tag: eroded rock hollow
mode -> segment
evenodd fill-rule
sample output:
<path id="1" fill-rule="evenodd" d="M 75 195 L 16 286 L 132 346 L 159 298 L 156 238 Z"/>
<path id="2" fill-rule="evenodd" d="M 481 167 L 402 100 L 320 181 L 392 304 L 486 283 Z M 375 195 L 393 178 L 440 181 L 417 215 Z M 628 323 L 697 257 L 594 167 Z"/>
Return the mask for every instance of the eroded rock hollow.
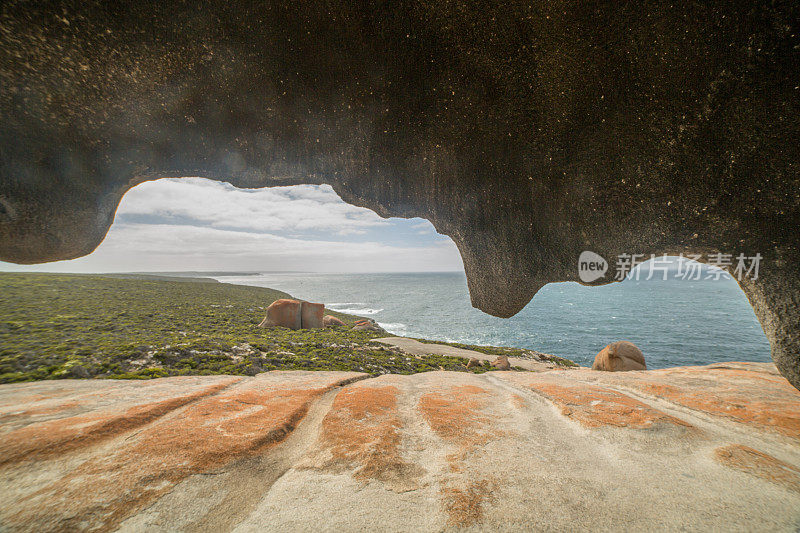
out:
<path id="1" fill-rule="evenodd" d="M 383 216 L 425 217 L 456 242 L 462 254 L 474 306 L 497 316 L 513 316 L 545 283 L 578 279 L 577 257 L 589 249 L 611 261 L 620 254 L 717 253 L 763 257 L 758 278 L 741 282 L 772 345 L 773 358 L 783 375 L 800 388 L 800 289 L 798 140 L 798 4 L 791 2 L 664 3 L 660 2 L 355 2 L 207 1 L 201 6 L 168 0 L 107 3 L 5 2 L 0 10 L 0 259 L 24 264 L 73 258 L 90 253 L 103 239 L 122 195 L 137 183 L 162 177 L 202 176 L 248 187 L 328 182 L 349 203 L 371 208 Z"/>

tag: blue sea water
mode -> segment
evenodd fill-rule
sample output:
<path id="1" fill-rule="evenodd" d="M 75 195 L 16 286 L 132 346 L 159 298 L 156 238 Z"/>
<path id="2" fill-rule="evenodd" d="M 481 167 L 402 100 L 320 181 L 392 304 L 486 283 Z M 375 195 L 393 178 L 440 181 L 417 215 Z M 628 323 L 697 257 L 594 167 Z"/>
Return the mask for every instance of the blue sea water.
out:
<path id="1" fill-rule="evenodd" d="M 771 361 L 768 342 L 745 296 L 733 280 L 631 280 L 599 287 L 588 287 L 573 283 L 556 283 L 545 286 L 521 312 L 508 319 L 496 318 L 471 307 L 464 273 L 386 273 L 364 274 L 264 273 L 259 275 L 216 277 L 223 282 L 274 288 L 306 300 L 325 303 L 329 309 L 373 318 L 392 334 L 463 343 L 527 348 L 565 357 L 584 365 L 590 365 L 596 353 L 608 343 L 619 340 L 631 340 L 643 350 L 649 368 L 706 364 L 723 361 Z"/>

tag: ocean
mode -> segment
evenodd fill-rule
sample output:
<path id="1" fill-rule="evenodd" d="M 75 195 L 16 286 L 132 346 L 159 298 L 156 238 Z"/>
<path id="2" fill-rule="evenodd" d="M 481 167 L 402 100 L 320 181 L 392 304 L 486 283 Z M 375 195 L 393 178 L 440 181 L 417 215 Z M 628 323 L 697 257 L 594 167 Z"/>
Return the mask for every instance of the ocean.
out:
<path id="1" fill-rule="evenodd" d="M 596 353 L 609 343 L 619 340 L 631 340 L 643 350 L 649 368 L 707 364 L 724 361 L 771 361 L 769 344 L 745 296 L 732 279 L 687 281 L 679 279 L 629 280 L 599 287 L 586 287 L 576 283 L 556 283 L 545 286 L 522 311 L 507 320 L 491 316 L 471 307 L 464 273 L 386 273 L 364 274 L 274 273 L 243 276 L 214 276 L 222 282 L 273 288 L 306 300 L 325 303 L 328 309 L 372 318 L 391 334 L 461 343 L 527 348 L 568 358 L 582 365 L 591 365 Z"/>

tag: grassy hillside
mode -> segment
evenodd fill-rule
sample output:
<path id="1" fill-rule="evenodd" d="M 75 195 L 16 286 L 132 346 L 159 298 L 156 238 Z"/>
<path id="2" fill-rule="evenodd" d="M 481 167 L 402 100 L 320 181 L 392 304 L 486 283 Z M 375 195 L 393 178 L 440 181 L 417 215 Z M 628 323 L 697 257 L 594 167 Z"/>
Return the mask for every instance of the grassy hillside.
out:
<path id="1" fill-rule="evenodd" d="M 418 358 L 405 355 L 393 348 L 370 342 L 378 333 L 357 332 L 345 327 L 321 330 L 293 331 L 281 328 L 257 328 L 270 302 L 290 295 L 270 289 L 214 283 L 83 275 L 0 273 L 0 383 L 45 379 L 102 377 L 117 378 L 144 378 L 193 374 L 253 374 L 274 369 L 347 370 L 375 373 L 409 373 L 441 369 L 466 371 L 463 359 L 438 356 Z M 350 324 L 359 317 L 330 312 Z"/>

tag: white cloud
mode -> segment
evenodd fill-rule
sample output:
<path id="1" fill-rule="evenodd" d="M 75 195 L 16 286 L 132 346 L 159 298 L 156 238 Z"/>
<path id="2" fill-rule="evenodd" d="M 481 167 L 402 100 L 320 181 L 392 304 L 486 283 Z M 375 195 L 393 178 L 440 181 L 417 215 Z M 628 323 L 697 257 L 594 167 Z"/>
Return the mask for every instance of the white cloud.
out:
<path id="1" fill-rule="evenodd" d="M 450 271 L 463 269 L 459 253 L 451 240 L 436 233 L 430 223 L 424 220 L 382 219 L 372 211 L 347 204 L 338 197 L 331 187 L 310 185 L 251 190 L 237 189 L 227 184 L 196 178 L 182 178 L 146 182 L 128 192 L 124 197 L 117 212 L 117 218 L 103 243 L 89 256 L 73 260 L 26 267 L 0 263 L 0 270 L 28 270 L 69 272 L 154 271 L 182 270 L 249 271 L 288 270 L 332 272 L 412 271 Z"/>
<path id="2" fill-rule="evenodd" d="M 130 190 L 123 198 L 117 212 L 118 216 L 135 215 L 170 218 L 183 222 L 189 221 L 214 227 L 254 230 L 261 232 L 289 232 L 321 230 L 342 235 L 362 231 L 366 228 L 386 226 L 388 222 L 372 211 L 344 203 L 329 185 L 306 185 L 257 189 L 237 189 L 228 184 L 197 178 L 164 179 L 142 184 Z"/>

